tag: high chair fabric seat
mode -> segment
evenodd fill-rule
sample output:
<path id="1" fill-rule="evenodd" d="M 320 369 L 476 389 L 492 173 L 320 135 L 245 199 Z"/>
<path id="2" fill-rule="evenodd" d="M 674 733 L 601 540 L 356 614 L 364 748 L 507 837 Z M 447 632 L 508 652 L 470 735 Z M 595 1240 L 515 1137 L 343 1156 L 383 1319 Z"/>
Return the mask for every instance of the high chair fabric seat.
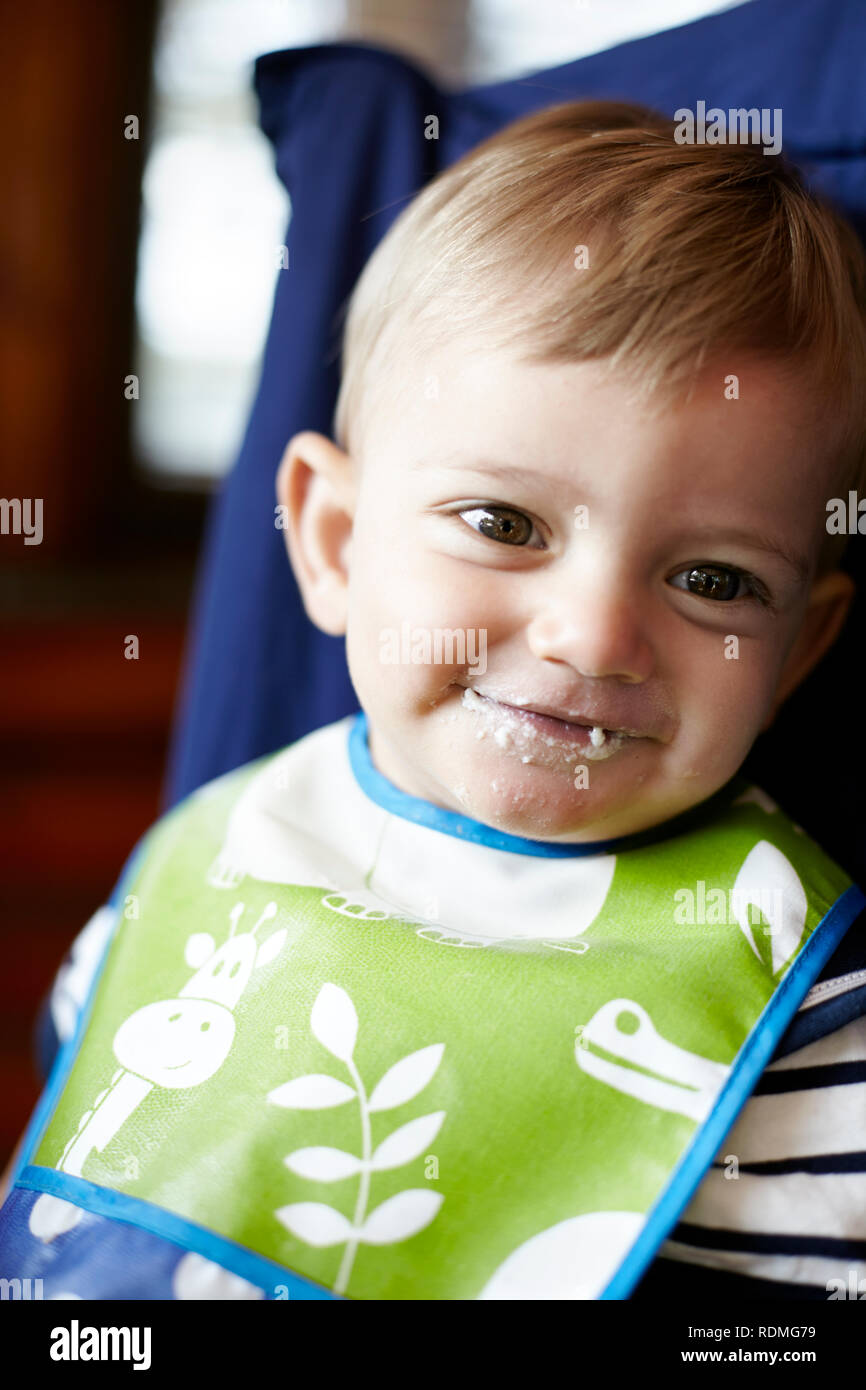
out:
<path id="1" fill-rule="evenodd" d="M 345 303 L 367 258 L 406 203 L 439 171 L 512 119 L 555 102 L 592 97 L 640 101 L 668 114 L 706 100 L 707 106 L 782 109 L 783 151 L 802 167 L 813 186 L 834 199 L 863 236 L 866 232 L 866 88 L 862 81 L 862 56 L 866 49 L 866 9 L 859 0 L 751 0 L 731 10 L 552 69 L 462 91 L 444 90 L 429 73 L 395 53 L 365 44 L 337 44 L 271 53 L 258 58 L 254 74 L 262 127 L 273 144 L 277 169 L 290 194 L 289 267 L 279 275 L 259 387 L 240 454 L 213 505 L 198 585 L 183 700 L 178 716 L 167 788 L 169 804 L 209 779 L 357 709 L 340 640 L 323 635 L 307 620 L 274 518 L 276 469 L 290 436 L 303 428 L 329 433 L 339 382 L 339 332 Z M 866 879 L 866 814 L 860 788 L 864 758 L 850 738 L 838 757 L 824 730 L 839 722 L 840 695 L 856 686 L 863 616 L 859 603 L 837 648 L 784 710 L 773 730 L 759 739 L 746 770 L 856 875 Z M 425 120 L 438 116 L 439 139 L 424 139 Z M 855 552 L 848 563 L 855 573 L 862 564 Z"/>

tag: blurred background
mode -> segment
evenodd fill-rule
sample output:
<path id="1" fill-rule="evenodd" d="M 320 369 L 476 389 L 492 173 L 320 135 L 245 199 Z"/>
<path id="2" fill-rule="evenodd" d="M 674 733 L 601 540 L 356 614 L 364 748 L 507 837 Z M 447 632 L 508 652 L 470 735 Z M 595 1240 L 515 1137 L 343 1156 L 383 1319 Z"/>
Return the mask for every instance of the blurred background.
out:
<path id="1" fill-rule="evenodd" d="M 129 850 L 160 809 L 167 746 L 180 675 L 185 628 L 207 500 L 237 452 L 253 398 L 278 270 L 276 255 L 292 210 L 258 121 L 251 80 L 253 58 L 269 50 L 356 39 L 397 49 L 451 87 L 472 86 L 539 70 L 725 9 L 739 0 L 419 0 L 95 0 L 74 6 L 38 0 L 5 12 L 0 111 L 6 195 L 0 229 L 0 432 L 2 497 L 42 499 L 42 536 L 37 545 L 8 525 L 0 536 L 0 650 L 3 673 L 0 750 L 6 785 L 0 806 L 2 970 L 0 974 L 0 1165 L 5 1164 L 41 1090 L 31 1047 L 37 1007 L 74 935 L 108 895 Z"/>

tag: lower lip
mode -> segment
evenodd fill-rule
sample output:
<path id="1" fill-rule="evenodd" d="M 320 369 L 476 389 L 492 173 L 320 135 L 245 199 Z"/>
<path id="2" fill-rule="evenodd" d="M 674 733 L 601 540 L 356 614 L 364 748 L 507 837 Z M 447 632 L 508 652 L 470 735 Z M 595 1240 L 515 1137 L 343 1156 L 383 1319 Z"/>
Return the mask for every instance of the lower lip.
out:
<path id="1" fill-rule="evenodd" d="M 564 741 L 576 744 L 581 747 L 595 747 L 591 740 L 591 728 L 503 703 L 501 707 L 519 716 L 540 732 Z M 606 731 L 606 743 L 615 736 Z"/>
<path id="2" fill-rule="evenodd" d="M 514 706 L 467 688 L 464 693 L 463 702 L 465 706 L 483 716 L 495 742 L 506 748 L 513 741 L 526 746 L 567 746 L 570 751 L 584 753 L 590 760 L 601 760 L 612 755 L 627 742 L 633 741 L 629 735 L 606 733 L 605 744 L 597 746 L 592 741 L 589 727 Z"/>

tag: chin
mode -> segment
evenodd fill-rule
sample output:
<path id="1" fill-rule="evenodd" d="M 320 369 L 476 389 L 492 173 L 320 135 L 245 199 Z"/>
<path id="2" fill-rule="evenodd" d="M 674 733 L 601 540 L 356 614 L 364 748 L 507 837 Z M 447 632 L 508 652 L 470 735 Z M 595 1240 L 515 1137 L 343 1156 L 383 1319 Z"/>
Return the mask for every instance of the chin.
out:
<path id="1" fill-rule="evenodd" d="M 526 768 L 501 768 L 473 777 L 467 774 L 463 781 L 457 779 L 449 788 L 454 810 L 503 832 L 530 839 L 553 839 L 586 832 L 586 838 L 606 839 L 613 836 L 602 827 L 596 834 L 591 833 L 600 816 L 609 817 L 610 807 L 602 804 L 597 791 L 576 790 L 568 778 L 535 767 L 529 776 Z"/>

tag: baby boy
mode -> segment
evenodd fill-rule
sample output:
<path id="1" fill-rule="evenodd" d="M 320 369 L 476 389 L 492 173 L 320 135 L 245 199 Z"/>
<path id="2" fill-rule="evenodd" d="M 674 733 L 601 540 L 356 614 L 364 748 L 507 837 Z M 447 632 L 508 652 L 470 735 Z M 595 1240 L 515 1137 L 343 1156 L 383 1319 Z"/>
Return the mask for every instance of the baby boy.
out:
<path id="1" fill-rule="evenodd" d="M 436 179 L 407 208 L 368 262 L 349 305 L 334 439 L 306 430 L 289 441 L 276 484 L 291 562 L 310 620 L 345 643 L 362 712 L 203 789 L 151 830 L 86 945 L 48 1109 L 26 1138 L 0 1236 L 3 1264 L 35 1275 L 43 1246 L 69 1241 L 75 1280 L 103 1277 L 109 1240 L 134 1298 L 212 1296 L 187 1290 L 218 1285 L 237 1297 L 612 1298 L 671 1292 L 679 1275 L 733 1270 L 743 1288 L 802 1298 L 846 1279 L 865 1231 L 850 1172 L 821 1168 L 824 1153 L 865 1147 L 855 1122 L 814 1081 L 748 1100 L 767 1066 L 836 1068 L 866 1041 L 846 934 L 865 902 L 844 871 L 739 771 L 755 739 L 838 636 L 854 591 L 826 522 L 829 501 L 861 483 L 866 452 L 866 262 L 855 236 L 784 161 L 753 146 L 678 144 L 672 122 L 620 103 L 565 103 L 507 127 Z M 145 1274 L 123 1262 L 124 1220 L 155 1242 Z M 103 1242 L 90 1274 L 80 1242 Z M 55 1294 L 109 1297 L 93 1284 Z"/>

